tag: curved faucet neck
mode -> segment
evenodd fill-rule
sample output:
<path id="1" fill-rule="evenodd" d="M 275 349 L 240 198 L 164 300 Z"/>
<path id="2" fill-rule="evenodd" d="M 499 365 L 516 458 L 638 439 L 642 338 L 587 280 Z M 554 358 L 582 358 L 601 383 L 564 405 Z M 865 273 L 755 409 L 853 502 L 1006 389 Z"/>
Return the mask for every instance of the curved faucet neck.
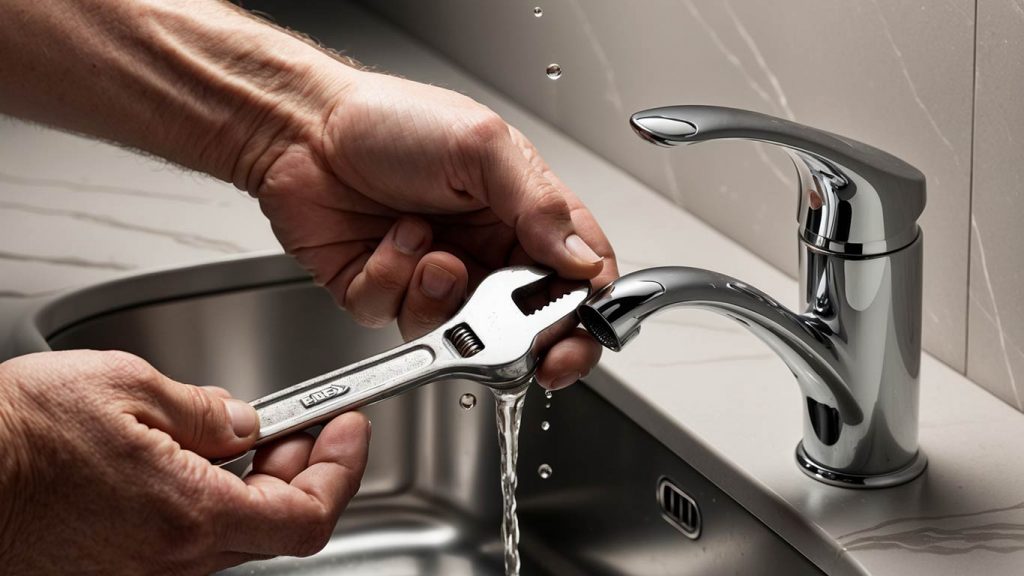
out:
<path id="1" fill-rule="evenodd" d="M 606 347 L 617 351 L 638 334 L 643 321 L 653 314 L 672 307 L 686 307 L 711 311 L 736 321 L 760 338 L 784 361 L 796 377 L 804 395 L 820 403 L 835 406 L 842 421 L 853 426 L 864 420 L 862 411 L 840 371 L 840 359 L 830 337 L 828 326 L 816 321 L 813 316 L 803 316 L 792 312 L 763 292 L 732 277 L 704 269 L 685 267 L 658 267 L 627 274 L 592 295 L 578 311 L 584 326 Z"/>

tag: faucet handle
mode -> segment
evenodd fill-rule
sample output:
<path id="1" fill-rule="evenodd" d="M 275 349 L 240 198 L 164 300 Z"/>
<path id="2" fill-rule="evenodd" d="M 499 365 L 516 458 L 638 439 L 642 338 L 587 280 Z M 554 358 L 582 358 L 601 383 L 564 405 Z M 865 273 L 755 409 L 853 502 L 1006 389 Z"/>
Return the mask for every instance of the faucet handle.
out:
<path id="1" fill-rule="evenodd" d="M 638 112 L 631 117 L 631 126 L 638 135 L 652 143 L 666 146 L 720 139 L 745 139 L 780 145 L 789 153 L 798 171 L 800 200 L 799 212 L 800 234 L 805 242 L 820 250 L 847 256 L 863 256 L 885 254 L 907 246 L 916 240 L 919 233 L 917 221 L 926 203 L 925 177 L 920 171 L 897 157 L 869 145 L 825 131 L 757 112 L 716 106 L 686 105 L 655 108 Z"/>

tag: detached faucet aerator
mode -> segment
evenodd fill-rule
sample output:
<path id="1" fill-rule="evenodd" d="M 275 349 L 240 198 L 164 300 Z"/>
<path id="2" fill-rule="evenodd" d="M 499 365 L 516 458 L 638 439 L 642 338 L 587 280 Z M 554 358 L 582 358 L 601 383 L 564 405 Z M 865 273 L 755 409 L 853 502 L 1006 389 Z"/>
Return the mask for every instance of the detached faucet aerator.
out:
<path id="1" fill-rule="evenodd" d="M 781 145 L 792 157 L 799 176 L 800 267 L 803 313 L 792 312 L 764 293 L 736 279 L 707 270 L 684 267 L 651 268 L 623 276 L 590 297 L 577 311 L 585 328 L 606 347 L 618 351 L 637 335 L 645 318 L 669 306 L 687 306 L 719 313 L 740 322 L 778 354 L 792 371 L 805 398 L 804 435 L 795 452 L 801 470 L 813 478 L 832 485 L 855 488 L 880 488 L 906 483 L 922 473 L 928 462 L 918 446 L 918 407 L 921 343 L 922 235 L 916 221 L 925 207 L 925 177 L 917 169 L 888 153 L 844 137 L 755 112 L 710 106 L 672 106 L 639 112 L 630 118 L 634 131 L 647 141 L 664 146 L 718 139 L 745 139 Z"/>

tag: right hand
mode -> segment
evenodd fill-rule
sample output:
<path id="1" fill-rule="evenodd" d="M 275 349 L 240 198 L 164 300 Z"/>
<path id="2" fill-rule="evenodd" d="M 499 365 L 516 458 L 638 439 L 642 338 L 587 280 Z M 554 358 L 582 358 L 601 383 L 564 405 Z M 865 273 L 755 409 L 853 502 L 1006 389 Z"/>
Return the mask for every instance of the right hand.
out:
<path id="1" fill-rule="evenodd" d="M 331 95 L 330 112 L 296 115 L 293 127 L 252 160 L 244 185 L 258 200 L 282 245 L 364 326 L 382 326 L 396 319 L 404 337 L 413 339 L 444 323 L 463 305 L 466 294 L 493 270 L 512 265 L 542 264 L 565 278 L 590 280 L 596 290 L 619 276 L 613 249 L 591 212 L 555 174 L 527 138 L 488 108 L 456 92 L 399 78 L 334 65 L 292 78 L 292 86 L 324 86 L 316 92 Z M 552 344 L 535 372 L 539 384 L 549 388 L 562 388 L 586 375 L 600 359 L 601 346 L 581 328 Z"/>
<path id="2" fill-rule="evenodd" d="M 72 351 L 35 354 L 0 363 L 0 567 L 12 574 L 94 573 L 99 574 L 204 574 L 254 559 L 280 555 L 311 555 L 325 546 L 343 509 L 357 490 L 366 464 L 370 427 L 359 413 L 348 413 L 327 424 L 317 439 L 296 434 L 258 452 L 252 472 L 243 480 L 207 461 L 249 450 L 259 432 L 255 410 L 222 390 L 175 383 L 140 358 L 121 352 Z"/>

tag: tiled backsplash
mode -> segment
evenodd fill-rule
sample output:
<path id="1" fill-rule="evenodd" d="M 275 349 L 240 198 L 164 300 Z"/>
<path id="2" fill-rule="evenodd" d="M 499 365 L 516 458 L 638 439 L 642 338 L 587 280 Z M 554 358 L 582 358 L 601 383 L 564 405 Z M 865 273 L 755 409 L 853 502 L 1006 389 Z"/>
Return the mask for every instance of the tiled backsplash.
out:
<path id="1" fill-rule="evenodd" d="M 947 2 L 913 2 L 789 0 L 782 2 L 674 0 L 538 0 L 534 3 L 472 0 L 374 0 L 365 2 L 542 117 L 791 274 L 796 272 L 795 173 L 785 154 L 769 146 L 744 142 L 711 143 L 674 150 L 660 150 L 639 141 L 627 127 L 628 114 L 646 107 L 683 103 L 715 104 L 757 110 L 849 136 L 891 152 L 921 169 L 928 178 L 929 202 L 921 223 L 925 233 L 924 340 L 926 349 L 1020 409 L 1014 374 L 1024 375 L 1024 301 L 1014 293 L 1024 286 L 1023 260 L 1017 248 L 1024 234 L 1016 225 L 1024 207 L 1019 176 L 1024 176 L 1024 111 L 1016 97 L 1024 87 L 1024 4 L 1015 0 L 951 0 Z M 564 72 L 560 79 L 548 79 L 544 68 L 557 62 Z"/>
<path id="2" fill-rule="evenodd" d="M 1024 313 L 1024 253 L 1021 246 L 1024 242 L 1024 102 L 1024 3 L 1020 0 L 978 0 L 978 13 L 972 203 L 971 218 L 967 372 L 971 378 L 1019 409 L 1024 405 Z"/>

